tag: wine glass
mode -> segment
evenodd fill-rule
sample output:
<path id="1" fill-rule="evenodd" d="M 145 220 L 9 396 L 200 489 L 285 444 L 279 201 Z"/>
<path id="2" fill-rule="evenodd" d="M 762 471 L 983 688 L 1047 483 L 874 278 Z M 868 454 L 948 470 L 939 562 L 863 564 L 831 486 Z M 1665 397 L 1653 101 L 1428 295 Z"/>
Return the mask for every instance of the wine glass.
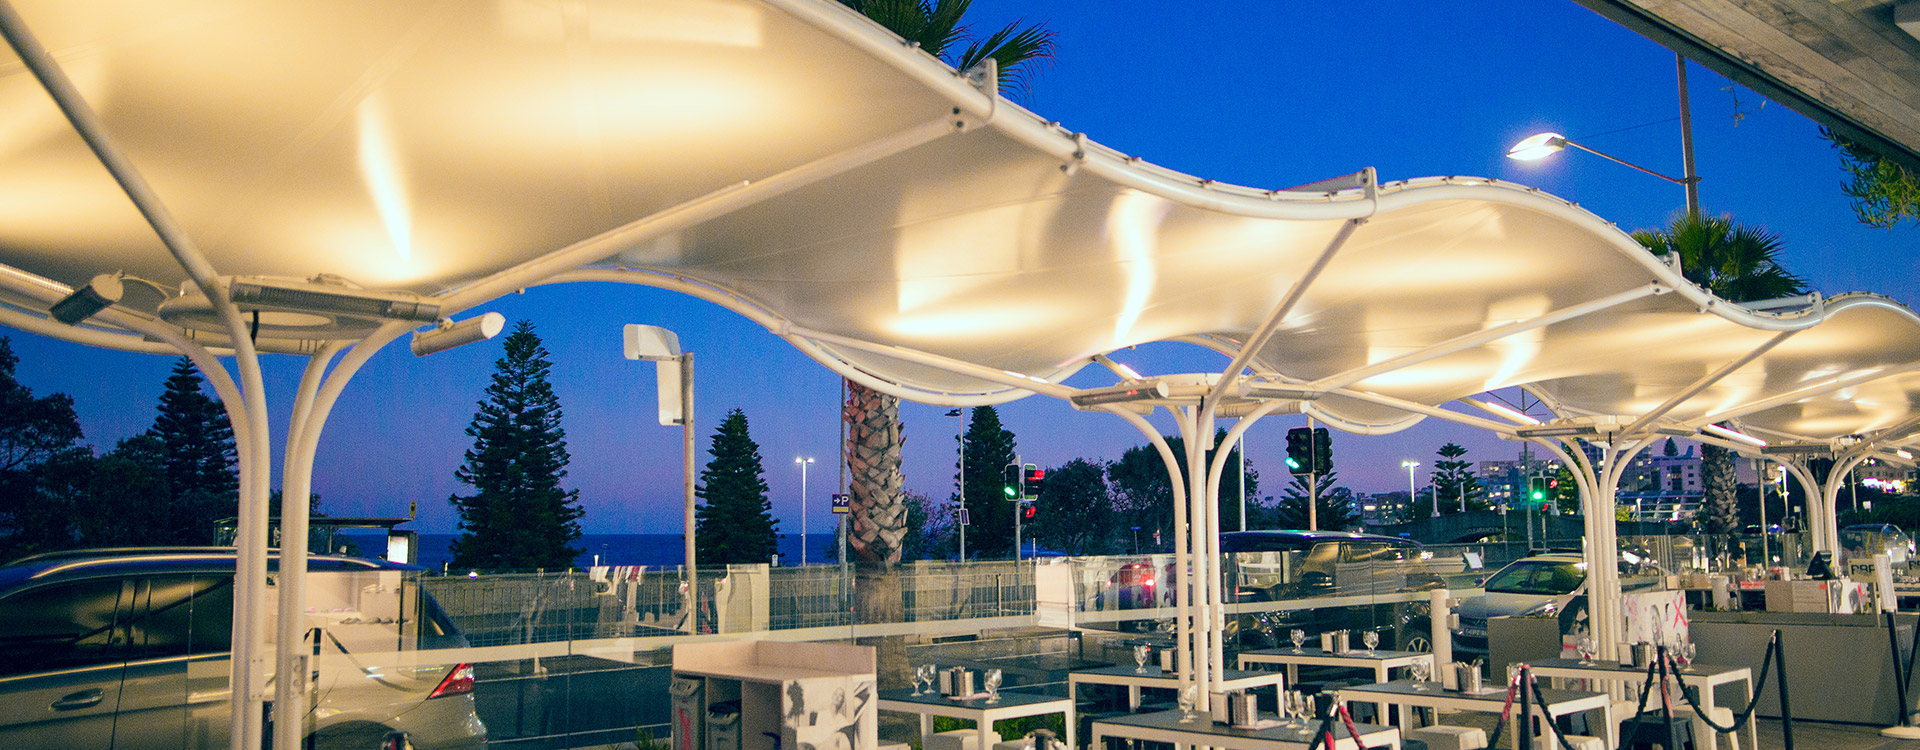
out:
<path id="1" fill-rule="evenodd" d="M 933 663 L 925 663 L 916 667 L 915 674 L 916 687 L 914 695 L 922 695 L 933 692 L 933 684 L 936 676 L 937 668 Z"/>
<path id="2" fill-rule="evenodd" d="M 1412 679 L 1416 682 L 1414 689 L 1420 691 L 1424 691 L 1428 689 L 1424 683 L 1428 680 L 1431 675 L 1432 664 L 1425 659 L 1412 662 L 1410 669 Z"/>
<path id="3" fill-rule="evenodd" d="M 1180 690 L 1178 696 L 1178 705 L 1183 714 L 1181 723 L 1190 723 L 1194 720 L 1198 685 L 1188 685 Z"/>
<path id="4" fill-rule="evenodd" d="M 988 694 L 985 703 L 995 703 L 999 701 L 998 692 L 1003 680 L 1002 670 L 997 667 L 987 670 L 984 682 L 984 687 Z"/>
<path id="5" fill-rule="evenodd" d="M 1379 632 L 1370 630 L 1363 633 L 1362 640 L 1371 656 L 1379 645 L 1380 637 Z"/>
<path id="6" fill-rule="evenodd" d="M 1308 699 L 1305 693 L 1299 690 L 1288 691 L 1286 711 L 1290 725 L 1305 726 L 1310 716 L 1310 710 L 1308 706 Z"/>
<path id="7" fill-rule="evenodd" d="M 1133 656 L 1136 663 L 1136 672 L 1146 674 L 1147 670 L 1145 666 L 1151 655 L 1152 651 L 1151 646 L 1144 644 L 1138 644 L 1133 647 Z"/>
<path id="8" fill-rule="evenodd" d="M 1301 629 L 1293 629 L 1290 634 L 1290 638 L 1294 645 L 1294 651 L 1297 653 L 1304 651 L 1302 647 L 1306 638 L 1306 633 Z"/>
<path id="9" fill-rule="evenodd" d="M 1581 657 L 1580 666 L 1592 666 L 1593 662 L 1591 661 L 1596 651 L 1596 645 L 1594 639 L 1590 636 L 1582 636 L 1577 643 L 1576 648 Z"/>
<path id="10" fill-rule="evenodd" d="M 1680 650 L 1684 670 L 1691 670 L 1693 664 L 1697 653 L 1697 646 L 1690 640 L 1681 645 Z"/>

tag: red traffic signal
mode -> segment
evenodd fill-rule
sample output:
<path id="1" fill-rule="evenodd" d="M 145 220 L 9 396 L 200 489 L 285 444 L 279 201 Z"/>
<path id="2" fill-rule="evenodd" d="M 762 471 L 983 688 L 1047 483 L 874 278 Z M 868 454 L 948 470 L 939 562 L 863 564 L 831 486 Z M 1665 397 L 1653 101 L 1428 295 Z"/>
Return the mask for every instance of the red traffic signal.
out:
<path id="1" fill-rule="evenodd" d="M 1031 520 L 1036 517 L 1036 506 L 1029 504 L 1024 507 L 1024 518 Z"/>

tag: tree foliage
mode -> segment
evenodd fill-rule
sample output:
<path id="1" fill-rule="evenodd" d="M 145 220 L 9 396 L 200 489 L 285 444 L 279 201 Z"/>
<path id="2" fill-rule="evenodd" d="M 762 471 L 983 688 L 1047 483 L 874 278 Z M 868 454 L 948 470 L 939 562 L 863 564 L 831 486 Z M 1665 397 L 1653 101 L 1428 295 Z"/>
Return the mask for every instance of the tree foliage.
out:
<path id="1" fill-rule="evenodd" d="M 1920 224 L 1920 175 L 1873 150 L 1845 138 L 1824 127 L 1821 132 L 1840 153 L 1842 169 L 1848 174 L 1848 180 L 1842 189 L 1860 222 L 1874 227 L 1890 229 L 1906 220 Z"/>
<path id="2" fill-rule="evenodd" d="M 237 452 L 231 423 L 222 405 L 203 391 L 202 378 L 190 359 L 179 358 L 164 385 L 155 421 L 147 433 L 158 441 L 159 460 L 164 474 L 171 521 L 156 531 L 156 544 L 214 544 L 218 521 L 237 515 L 238 501 Z"/>
<path id="3" fill-rule="evenodd" d="M 843 4 L 873 20 L 922 50 L 944 61 L 959 71 L 967 71 L 988 58 L 995 60 L 999 74 L 999 89 L 1009 95 L 1020 95 L 1027 91 L 1037 66 L 1053 55 L 1055 34 L 1038 23 L 1022 27 L 1018 21 L 981 38 L 973 37 L 963 18 L 970 8 L 971 0 L 840 0 Z M 966 43 L 965 50 L 954 54 L 955 46 Z"/>
<path id="4" fill-rule="evenodd" d="M 1489 506 L 1484 499 L 1485 489 L 1481 485 L 1470 461 L 1464 459 L 1468 449 L 1450 441 L 1436 451 L 1440 458 L 1434 462 L 1434 469 L 1430 475 L 1430 483 L 1440 500 L 1439 504 L 1441 513 L 1458 513 L 1463 506 L 1468 510 L 1486 510 Z"/>
<path id="5" fill-rule="evenodd" d="M 36 396 L 15 378 L 18 357 L 11 349 L 10 340 L 0 336 L 0 554 L 7 558 L 70 547 L 75 541 L 75 515 L 81 507 L 73 492 L 43 493 L 42 478 L 50 475 L 59 482 L 93 459 L 91 451 L 74 445 L 83 437 L 70 397 L 62 393 Z"/>
<path id="6" fill-rule="evenodd" d="M 719 565 L 768 563 L 777 552 L 778 529 L 771 513 L 771 505 L 758 446 L 750 436 L 748 421 L 743 411 L 736 408 L 728 413 L 711 439 L 710 460 L 701 474 L 696 493 L 703 502 L 696 510 L 696 553 L 699 562 Z"/>
<path id="7" fill-rule="evenodd" d="M 1355 496 L 1351 489 L 1338 485 L 1337 471 L 1330 471 L 1313 479 L 1314 485 L 1310 487 L 1308 474 L 1293 475 L 1291 482 L 1284 488 L 1282 497 L 1272 512 L 1275 527 L 1285 529 L 1309 529 L 1311 520 L 1319 530 L 1340 530 L 1360 526 L 1361 520 L 1355 509 Z M 1310 495 L 1317 495 L 1314 518 L 1310 519 L 1307 508 Z"/>
<path id="8" fill-rule="evenodd" d="M 963 436 L 965 460 L 961 469 L 964 474 L 965 495 L 964 502 L 970 523 L 966 530 L 967 552 L 972 557 L 987 559 L 1011 557 L 1013 553 L 1013 520 L 1017 504 L 1009 500 L 1003 492 L 1006 468 L 1017 461 L 1017 443 L 1015 434 L 1005 429 L 995 408 L 988 406 L 972 408 L 968 428 Z"/>
<path id="9" fill-rule="evenodd" d="M 1173 495 L 1168 472 L 1157 448 L 1152 445 L 1142 445 L 1129 449 L 1107 467 L 1108 483 L 1120 516 L 1116 529 L 1131 532 L 1131 526 L 1139 526 L 1146 540 L 1158 532 L 1161 549 L 1172 549 Z M 1228 455 L 1218 495 L 1221 531 L 1239 531 L 1239 506 L 1243 481 L 1249 500 L 1249 524 L 1258 513 L 1258 473 L 1250 464 L 1244 476 L 1239 471 L 1238 447 Z M 1164 436 L 1182 476 L 1188 477 L 1185 445 L 1182 437 Z M 1216 431 L 1215 447 L 1206 453 L 1208 467 L 1218 455 L 1225 430 Z"/>
<path id="10" fill-rule="evenodd" d="M 1057 468 L 1049 470 L 1042 490 L 1036 503 L 1036 516 L 1031 526 L 1033 538 L 1046 548 L 1072 555 L 1096 555 L 1111 554 L 1123 551 L 1115 523 L 1117 516 L 1107 483 L 1105 467 L 1099 463 L 1076 458 Z"/>
<path id="11" fill-rule="evenodd" d="M 582 550 L 571 544 L 580 538 L 578 491 L 560 488 L 570 459 L 561 425 L 562 409 L 549 381 L 550 356 L 529 322 L 522 320 L 503 341 L 505 351 L 466 431 L 475 440 L 454 476 L 475 491 L 469 496 L 454 495 L 449 499 L 460 515 L 460 535 L 452 542 L 452 567 L 498 570 L 570 567 Z"/>

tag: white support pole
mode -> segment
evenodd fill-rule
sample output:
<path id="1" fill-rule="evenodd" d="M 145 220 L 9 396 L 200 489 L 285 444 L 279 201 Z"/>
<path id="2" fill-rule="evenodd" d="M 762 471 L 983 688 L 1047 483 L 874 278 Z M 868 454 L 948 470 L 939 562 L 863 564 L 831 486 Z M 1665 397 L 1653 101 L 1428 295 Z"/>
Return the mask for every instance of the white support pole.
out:
<path id="1" fill-rule="evenodd" d="M 1186 483 L 1182 476 L 1178 460 L 1160 432 L 1142 416 L 1115 405 L 1108 404 L 1096 407 L 1125 419 L 1143 433 L 1156 448 L 1168 472 L 1173 496 L 1175 554 L 1176 628 L 1176 652 L 1180 657 L 1176 672 L 1182 690 L 1196 683 L 1191 648 L 1192 635 L 1189 624 L 1192 605 L 1187 584 L 1192 577 L 1185 564 L 1188 548 L 1187 542 Z M 1178 409 L 1171 409 L 1177 421 L 1183 416 Z"/>
<path id="2" fill-rule="evenodd" d="M 1242 417 L 1230 428 L 1219 446 L 1206 474 L 1206 495 L 1210 498 L 1218 498 L 1228 457 L 1232 453 L 1238 453 L 1244 463 L 1244 441 L 1246 433 L 1259 419 L 1284 406 L 1285 402 L 1271 401 L 1261 405 Z M 1213 587 L 1213 598 L 1218 604 L 1215 617 L 1212 621 L 1212 671 L 1217 687 L 1224 679 L 1225 666 L 1223 636 L 1225 628 L 1224 583 L 1224 563 L 1220 563 L 1222 573 L 1216 573 L 1209 580 Z M 1223 560 L 1219 545 L 1219 533 L 1210 534 L 1208 557 L 1215 561 Z M 1210 500 L 1208 505 L 1216 510 L 1216 529 L 1218 501 Z M 1244 469 L 1241 469 L 1240 479 L 1244 493 Z M 1243 519 L 1241 529 L 1245 531 L 1245 523 Z M 1244 494 L 1242 512 L 1244 517 Z"/>
<path id="3" fill-rule="evenodd" d="M 1203 712 L 1209 710 L 1208 693 L 1214 689 L 1210 673 L 1210 657 L 1212 609 L 1209 594 L 1208 578 L 1211 573 L 1206 556 L 1209 515 L 1206 502 L 1204 473 L 1194 469 L 1206 465 L 1200 410 L 1195 407 L 1183 407 L 1177 410 L 1186 453 L 1188 522 L 1188 554 L 1177 564 L 1191 569 L 1191 574 L 1184 583 L 1190 591 L 1190 601 L 1194 602 L 1193 625 L 1197 630 L 1192 639 L 1188 658 L 1194 664 L 1195 681 L 1200 687 L 1195 698 L 1195 708 Z"/>
<path id="4" fill-rule="evenodd" d="M 306 731 L 310 663 L 304 657 L 308 650 L 301 647 L 307 629 L 305 606 L 312 463 L 312 453 L 303 441 L 327 367 L 340 348 L 339 343 L 332 343 L 310 358 L 300 380 L 288 429 L 286 450 L 283 457 L 276 629 L 273 744 L 278 747 L 299 747 Z M 319 433 L 317 424 L 311 432 Z"/>
<path id="5" fill-rule="evenodd" d="M 1825 530 L 1826 524 L 1826 515 L 1820 508 L 1824 495 L 1820 483 L 1816 481 L 1809 467 L 1800 461 L 1786 460 L 1776 460 L 1803 489 L 1807 504 L 1804 513 L 1807 530 L 1812 537 L 1815 551 L 1830 550 L 1835 549 L 1828 545 Z M 1783 502 L 1786 508 L 1783 515 L 1790 516 L 1792 512 L 1790 493 L 1784 493 Z"/>

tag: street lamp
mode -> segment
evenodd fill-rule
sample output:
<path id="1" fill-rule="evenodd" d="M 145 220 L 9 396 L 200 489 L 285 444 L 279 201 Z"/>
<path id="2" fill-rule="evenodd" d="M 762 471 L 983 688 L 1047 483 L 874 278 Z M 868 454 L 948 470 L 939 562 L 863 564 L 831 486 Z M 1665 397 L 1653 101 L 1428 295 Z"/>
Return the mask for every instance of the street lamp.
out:
<path id="1" fill-rule="evenodd" d="M 802 473 L 802 483 L 800 499 L 801 521 L 801 566 L 806 565 L 808 561 L 807 540 L 807 513 L 806 506 L 807 494 L 806 490 L 807 484 L 807 471 L 809 466 L 816 461 L 813 457 L 796 457 L 795 463 L 800 466 Z"/>
<path id="2" fill-rule="evenodd" d="M 1607 154 L 1573 141 L 1558 133 L 1540 133 L 1524 139 L 1509 150 L 1507 157 L 1523 161 L 1534 161 L 1545 158 L 1570 146 L 1594 154 L 1623 165 L 1682 186 L 1685 190 L 1687 211 L 1691 215 L 1699 215 L 1698 183 L 1700 178 L 1695 171 L 1686 65 L 1685 57 L 1676 53 L 1676 57 L 1683 156 L 1683 177 L 1675 178 Z"/>
<path id="3" fill-rule="evenodd" d="M 1403 460 L 1401 467 L 1408 469 L 1409 479 L 1409 499 L 1408 497 L 1409 508 L 1413 508 L 1417 500 L 1414 471 L 1421 463 L 1409 460 Z M 1439 515 L 1437 508 L 1437 500 L 1436 498 L 1433 513 L 1433 517 L 1438 519 Z"/>
<path id="4" fill-rule="evenodd" d="M 965 529 L 967 520 L 965 486 L 965 428 L 966 424 L 962 409 L 955 408 L 948 411 L 945 416 L 962 418 L 962 433 L 955 436 L 958 445 L 959 467 L 958 476 L 959 502 L 955 512 L 955 527 L 958 538 L 958 560 L 962 563 L 966 562 L 965 547 Z"/>
<path id="5" fill-rule="evenodd" d="M 681 352 L 676 333 L 670 330 L 652 325 L 628 324 L 623 331 L 624 354 L 627 359 L 655 361 L 660 425 L 680 424 L 683 428 L 684 539 L 684 558 L 687 577 L 685 596 L 688 632 L 698 633 L 697 583 L 696 566 L 694 415 L 693 386 L 693 352 Z"/>

